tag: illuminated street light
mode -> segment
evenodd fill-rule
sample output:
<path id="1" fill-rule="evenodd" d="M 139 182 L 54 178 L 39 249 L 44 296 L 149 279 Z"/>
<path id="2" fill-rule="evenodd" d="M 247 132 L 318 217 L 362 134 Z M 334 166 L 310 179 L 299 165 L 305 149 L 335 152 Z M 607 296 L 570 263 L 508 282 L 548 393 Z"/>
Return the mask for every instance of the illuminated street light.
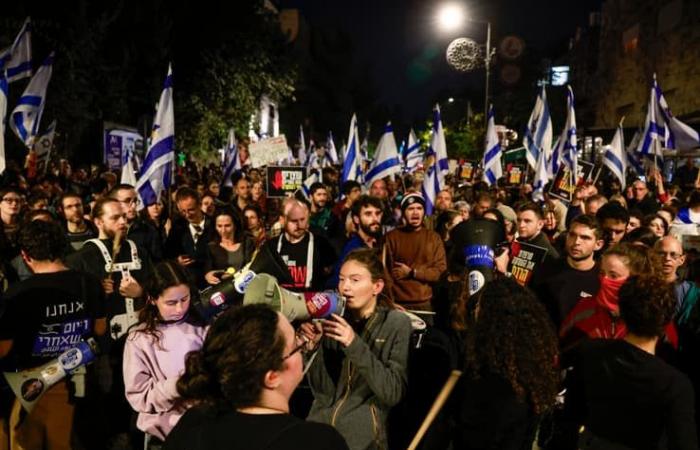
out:
<path id="1" fill-rule="evenodd" d="M 465 19 L 465 13 L 463 7 L 456 3 L 449 3 L 444 5 L 438 10 L 437 19 L 438 26 L 441 31 L 450 32 L 456 31 L 463 26 Z"/>

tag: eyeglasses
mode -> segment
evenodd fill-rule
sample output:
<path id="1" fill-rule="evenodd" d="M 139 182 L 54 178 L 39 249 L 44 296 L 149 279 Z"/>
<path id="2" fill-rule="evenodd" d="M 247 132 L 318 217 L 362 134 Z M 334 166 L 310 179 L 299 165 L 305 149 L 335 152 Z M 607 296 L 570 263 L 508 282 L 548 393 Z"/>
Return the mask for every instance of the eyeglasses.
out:
<path id="1" fill-rule="evenodd" d="M 1 199 L 3 200 L 1 201 L 12 204 L 12 203 L 17 204 L 21 203 L 21 198 L 15 197 L 6 197 Z"/>
<path id="2" fill-rule="evenodd" d="M 295 348 L 288 354 L 282 358 L 283 361 L 291 357 L 295 354 L 299 352 L 306 353 L 306 346 L 308 342 L 308 339 L 299 333 L 299 332 L 295 334 Z"/>
<path id="3" fill-rule="evenodd" d="M 120 203 L 123 203 L 129 205 L 133 205 L 138 203 L 138 199 L 135 197 L 131 198 L 127 198 L 122 200 L 119 200 Z"/>
<path id="4" fill-rule="evenodd" d="M 667 257 L 675 261 L 676 260 L 683 256 L 683 254 L 681 253 L 671 252 L 657 251 L 656 254 L 660 257 L 665 259 Z"/>

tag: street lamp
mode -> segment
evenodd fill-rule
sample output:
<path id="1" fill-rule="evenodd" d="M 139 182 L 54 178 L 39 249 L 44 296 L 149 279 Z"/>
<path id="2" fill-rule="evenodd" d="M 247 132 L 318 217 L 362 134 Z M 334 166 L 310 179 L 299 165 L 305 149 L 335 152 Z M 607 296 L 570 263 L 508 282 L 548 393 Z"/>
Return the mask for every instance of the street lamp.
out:
<path id="1" fill-rule="evenodd" d="M 470 19 L 466 19 L 465 11 L 461 4 L 455 3 L 449 3 L 444 5 L 438 10 L 437 19 L 438 26 L 442 31 L 449 32 L 455 31 L 460 28 L 464 22 L 469 22 L 484 25 L 486 25 L 486 41 L 484 57 L 485 75 L 484 114 L 485 120 L 488 114 L 489 100 L 489 89 L 490 65 L 493 54 L 491 47 L 491 23 L 487 21 L 479 21 Z"/>

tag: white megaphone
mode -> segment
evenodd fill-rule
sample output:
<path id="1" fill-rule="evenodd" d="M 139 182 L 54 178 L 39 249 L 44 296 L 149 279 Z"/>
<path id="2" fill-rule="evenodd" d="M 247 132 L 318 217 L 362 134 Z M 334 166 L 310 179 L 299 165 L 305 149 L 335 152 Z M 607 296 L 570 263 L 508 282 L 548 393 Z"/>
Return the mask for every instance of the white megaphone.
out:
<path id="1" fill-rule="evenodd" d="M 343 315 L 345 307 L 345 298 L 335 291 L 296 293 L 280 287 L 276 278 L 268 274 L 262 273 L 254 277 L 248 285 L 243 298 L 243 305 L 260 303 L 269 305 L 275 310 L 283 314 L 289 321 L 326 318 L 333 314 Z"/>
<path id="2" fill-rule="evenodd" d="M 76 346 L 65 351 L 55 359 L 37 368 L 16 372 L 5 372 L 4 375 L 9 385 L 26 411 L 30 412 L 43 394 L 52 386 L 68 375 L 75 373 L 77 369 L 93 361 L 97 353 L 97 343 L 91 338 L 86 341 L 79 342 Z"/>

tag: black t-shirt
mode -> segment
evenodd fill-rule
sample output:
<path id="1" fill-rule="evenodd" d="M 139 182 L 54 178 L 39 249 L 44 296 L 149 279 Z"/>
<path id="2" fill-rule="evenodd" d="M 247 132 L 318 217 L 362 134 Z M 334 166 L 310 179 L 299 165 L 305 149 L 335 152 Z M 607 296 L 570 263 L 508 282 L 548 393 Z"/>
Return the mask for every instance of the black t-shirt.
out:
<path id="1" fill-rule="evenodd" d="M 579 300 L 581 298 L 595 295 L 600 288 L 598 263 L 589 271 L 579 271 L 569 266 L 565 257 L 545 262 L 534 275 L 530 286 L 545 306 L 557 330 L 563 321 Z"/>
<path id="2" fill-rule="evenodd" d="M 656 356 L 650 354 L 622 340 L 593 339 L 583 344 L 573 370 L 568 378 L 568 386 L 565 408 L 568 417 L 575 419 L 575 429 L 580 423 L 597 436 L 634 449 L 657 449 L 665 434 L 669 449 L 698 449 L 694 417 L 694 397 L 692 385 L 686 376 Z"/>
<path id="3" fill-rule="evenodd" d="M 200 407 L 188 410 L 169 435 L 164 446 L 164 450 L 327 450 L 348 450 L 347 445 L 341 435 L 330 425 L 304 421 L 291 415 L 279 414 L 256 415 L 239 413 L 233 410 L 217 414 L 211 410 Z"/>
<path id="4" fill-rule="evenodd" d="M 13 345 L 7 362 L 17 369 L 33 368 L 52 360 L 66 350 L 75 346 L 83 336 L 93 334 L 95 319 L 104 318 L 104 294 L 99 280 L 91 275 L 71 270 L 57 272 L 36 274 L 28 279 L 13 286 L 4 294 L 2 313 L 0 317 L 0 340 L 13 340 Z"/>
<path id="5" fill-rule="evenodd" d="M 282 244 L 278 253 L 286 265 L 293 281 L 293 284 L 282 284 L 283 287 L 296 291 L 312 290 L 313 291 L 322 290 L 329 275 L 336 261 L 336 257 L 334 249 L 324 237 L 319 235 L 314 235 L 313 250 L 312 248 L 313 267 L 310 287 L 306 289 L 306 281 L 308 276 L 310 233 L 307 233 L 305 237 L 299 242 L 292 244 L 282 234 Z M 279 245 L 279 238 L 266 242 L 266 246 L 271 244 L 276 251 Z"/>
<path id="6" fill-rule="evenodd" d="M 84 231 L 75 233 L 70 232 L 64 227 L 65 235 L 68 241 L 69 245 L 69 252 L 73 252 L 77 251 L 81 249 L 85 241 L 98 237 L 97 231 L 91 223 L 86 221 L 86 227 Z"/>

